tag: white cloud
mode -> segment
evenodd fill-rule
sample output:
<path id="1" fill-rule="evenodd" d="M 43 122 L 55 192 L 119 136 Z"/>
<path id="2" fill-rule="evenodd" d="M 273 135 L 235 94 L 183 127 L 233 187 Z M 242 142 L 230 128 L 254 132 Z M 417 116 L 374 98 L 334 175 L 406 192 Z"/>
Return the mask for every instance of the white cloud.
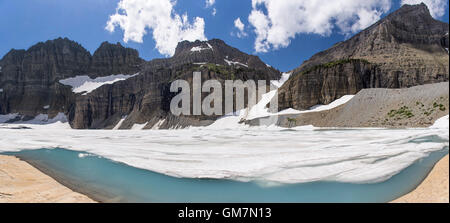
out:
<path id="1" fill-rule="evenodd" d="M 361 30 L 369 26 L 381 18 L 382 14 L 388 12 L 391 6 L 391 0 L 337 0 L 324 2 L 320 0 L 252 0 L 252 11 L 248 18 L 250 23 L 253 27 L 256 35 L 255 46 L 256 52 L 266 52 L 270 50 L 288 46 L 290 42 L 297 34 L 305 33 L 329 36 L 336 27 L 343 34 L 351 34 Z"/>
<path id="2" fill-rule="evenodd" d="M 215 4 L 215 0 L 206 0 L 206 7 L 210 7 L 214 5 Z"/>
<path id="3" fill-rule="evenodd" d="M 200 40 L 206 40 L 204 32 L 205 23 L 203 18 L 195 17 L 193 23 L 189 22 L 187 14 L 181 15 L 177 14 L 173 8 L 177 1 L 165 0 L 121 0 L 118 4 L 115 14 L 111 15 L 105 28 L 110 32 L 114 32 L 116 26 L 120 27 L 124 32 L 123 40 L 126 42 L 131 41 L 143 43 L 143 36 L 147 34 L 147 31 L 151 31 L 156 44 L 156 48 L 162 55 L 170 56 L 174 54 L 178 42 L 185 40 L 191 41 Z"/>
<path id="4" fill-rule="evenodd" d="M 204 7 L 208 8 L 212 7 L 215 3 L 215 0 L 206 0 L 205 2 L 206 6 Z M 214 7 L 212 10 L 211 14 L 213 15 L 211 16 L 215 16 L 217 12 L 217 9 Z"/>
<path id="5" fill-rule="evenodd" d="M 428 7 L 432 16 L 435 18 L 437 18 L 442 17 L 445 13 L 445 11 L 447 3 L 448 0 L 402 0 L 401 3 L 402 5 L 407 4 L 413 5 L 416 4 L 425 3 Z"/>
<path id="6" fill-rule="evenodd" d="M 234 27 L 238 29 L 238 31 L 235 35 L 239 38 L 241 38 L 247 36 L 247 33 L 245 31 L 245 26 L 240 19 L 241 18 L 237 18 L 234 22 Z"/>
<path id="7" fill-rule="evenodd" d="M 245 27 L 241 20 L 239 19 L 241 18 L 237 18 L 234 22 L 235 27 L 239 29 L 241 31 L 243 31 Z"/>

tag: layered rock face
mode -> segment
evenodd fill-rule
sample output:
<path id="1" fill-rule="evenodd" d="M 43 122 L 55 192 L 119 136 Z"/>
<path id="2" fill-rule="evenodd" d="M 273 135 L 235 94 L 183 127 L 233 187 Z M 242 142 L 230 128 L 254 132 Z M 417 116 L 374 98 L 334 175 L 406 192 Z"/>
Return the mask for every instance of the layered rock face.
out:
<path id="1" fill-rule="evenodd" d="M 242 67 L 252 69 L 268 75 L 268 76 L 272 81 L 280 77 L 280 72 L 277 70 L 267 65 L 259 59 L 259 57 L 253 55 L 249 55 L 240 51 L 239 50 L 228 45 L 223 41 L 219 39 L 213 39 L 208 41 L 198 41 L 192 42 L 186 41 L 180 42 L 177 46 L 174 56 L 167 59 L 156 59 L 146 63 L 146 70 L 155 70 L 171 68 L 188 64 L 203 64 L 207 63 L 228 66 Z"/>
<path id="2" fill-rule="evenodd" d="M 145 63 L 137 76 L 109 85 L 105 85 L 86 95 L 77 96 L 75 106 L 69 111 L 72 128 L 114 128 L 127 129 L 132 128 L 134 124 L 139 124 L 146 128 L 156 127 L 160 129 L 173 128 L 179 128 L 189 126 L 199 126 L 211 124 L 218 117 L 201 115 L 193 116 L 173 116 L 170 111 L 170 103 L 173 97 L 179 93 L 170 92 L 170 86 L 173 80 L 187 80 L 192 89 L 192 76 L 194 71 L 202 72 L 202 82 L 212 79 L 217 80 L 223 84 L 225 80 L 277 80 L 282 76 L 280 72 L 266 65 L 257 57 L 245 54 L 227 45 L 222 40 L 212 40 L 205 42 L 182 42 L 178 45 L 175 55 L 171 58 L 153 60 Z M 207 96 L 204 92 L 201 99 Z"/>
<path id="3" fill-rule="evenodd" d="M 120 43 L 115 44 L 111 44 L 105 41 L 94 53 L 92 57 L 92 61 L 90 65 L 89 73 L 92 74 L 89 76 L 104 76 L 114 74 L 122 74 L 137 73 L 140 69 L 140 65 L 145 61 L 139 57 L 137 50 L 123 47 Z"/>
<path id="4" fill-rule="evenodd" d="M 91 56 L 89 52 L 76 42 L 66 39 L 59 38 L 54 40 L 39 43 L 31 47 L 27 50 L 12 50 L 0 60 L 0 90 L 0 114 L 18 113 L 24 116 L 34 117 L 38 114 L 48 114 L 52 116 L 60 112 L 66 113 L 75 100 L 75 96 L 72 92 L 70 87 L 60 84 L 59 80 L 72 77 L 79 75 L 87 75 L 93 78 L 113 74 L 133 74 L 139 70 L 139 65 L 142 61 L 135 50 L 127 49 L 119 45 L 114 45 L 105 43 Z"/>
<path id="5" fill-rule="evenodd" d="M 406 5 L 381 20 L 348 40 L 337 44 L 331 48 L 313 56 L 294 71 L 292 77 L 302 82 L 308 80 L 299 80 L 297 76 L 302 74 L 312 67 L 345 59 L 362 59 L 377 67 L 376 72 L 371 74 L 377 80 L 375 85 L 367 85 L 367 87 L 396 88 L 402 88 L 425 84 L 449 81 L 448 29 L 448 24 L 433 19 L 430 14 L 425 4 L 411 6 Z M 288 81 L 282 90 L 292 92 L 291 94 L 280 95 L 279 99 L 285 101 L 278 107 L 285 108 L 291 104 L 297 109 L 307 109 L 310 104 L 307 96 L 299 94 L 320 94 L 324 92 L 355 92 L 346 90 L 346 85 L 342 85 L 342 89 L 333 90 L 333 86 L 341 86 L 336 81 L 334 85 L 322 83 L 322 86 L 332 86 L 330 89 L 313 90 L 316 93 L 306 92 L 297 88 L 295 83 Z M 329 72 L 334 72 L 342 68 L 341 64 L 334 68 L 322 70 L 325 73 L 315 72 L 318 81 L 325 76 L 329 76 Z M 337 99 L 343 94 L 323 96 L 325 98 Z M 346 69 L 352 69 L 358 69 L 349 63 Z M 305 75 L 304 78 L 311 78 L 311 75 Z M 288 86 L 296 88 L 290 90 Z M 290 101 L 295 99 L 304 101 Z M 342 72 L 341 75 L 349 75 Z M 318 98 L 321 95 L 313 95 Z M 322 100 L 326 102 L 330 100 Z"/>
<path id="6" fill-rule="evenodd" d="M 56 39 L 56 40 L 38 44 L 26 50 L 11 50 L 0 62 L 2 69 L 0 73 L 0 87 L 3 91 L 0 95 L 0 114 L 15 113 L 19 113 L 26 116 L 34 116 L 41 113 L 53 113 L 61 111 L 70 103 L 71 92 L 70 88 L 57 84 L 58 80 L 87 72 L 90 64 L 90 53 L 76 43 L 65 39 Z"/>
<path id="7" fill-rule="evenodd" d="M 362 60 L 353 59 L 349 60 L 345 60 L 313 67 L 289 79 L 278 91 L 279 102 L 279 110 L 283 110 L 289 108 L 302 109 L 309 108 L 315 105 L 322 104 L 328 104 L 345 95 L 351 95 L 356 93 L 365 88 L 380 87 L 383 80 L 379 67 Z"/>
<path id="8" fill-rule="evenodd" d="M 67 115 L 73 128 L 112 128 L 117 125 L 120 120 L 124 119 L 120 128 L 126 129 L 130 128 L 135 124 L 146 124 L 150 127 L 159 122 L 158 128 L 182 127 L 192 125 L 204 125 L 209 124 L 218 117 L 201 115 L 195 116 L 173 116 L 170 112 L 170 100 L 179 93 L 170 92 L 170 85 L 172 81 L 180 79 L 187 80 L 192 87 L 192 73 L 199 70 L 202 74 L 202 81 L 213 79 L 219 80 L 223 84 L 225 80 L 278 80 L 281 75 L 279 71 L 263 63 L 258 57 L 246 54 L 225 44 L 225 42 L 216 39 L 205 42 L 182 42 L 178 45 L 175 55 L 171 58 L 154 60 L 146 62 L 140 58 L 137 51 L 133 49 L 125 48 L 119 44 L 102 43 L 92 56 L 80 45 L 67 39 L 58 39 L 40 43 L 27 50 L 11 50 L 0 62 L 0 114 L 16 113 L 21 115 L 23 119 L 30 119 L 39 114 L 47 114 L 51 117 L 61 112 Z M 86 75 L 93 79 L 116 74 L 138 74 L 129 79 L 102 86 L 87 94 L 81 93 L 77 94 L 73 93 L 71 87 L 61 84 L 60 80 L 82 75 Z M 208 94 L 202 94 L 203 99 Z"/>

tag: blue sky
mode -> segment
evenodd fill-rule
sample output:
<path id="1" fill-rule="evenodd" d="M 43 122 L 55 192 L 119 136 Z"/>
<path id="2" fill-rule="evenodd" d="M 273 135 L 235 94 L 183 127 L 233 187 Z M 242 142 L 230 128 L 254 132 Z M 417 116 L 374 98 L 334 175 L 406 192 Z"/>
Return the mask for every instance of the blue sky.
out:
<path id="1" fill-rule="evenodd" d="M 303 0 L 289 0 L 292 5 L 283 5 L 283 1 L 273 3 L 268 0 L 260 0 L 264 3 L 252 4 L 251 0 L 179 0 L 175 3 L 168 0 L 158 0 L 162 5 L 173 4 L 170 10 L 169 22 L 175 23 L 170 18 L 187 14 L 187 21 L 178 28 L 191 31 L 187 33 L 174 33 L 170 35 L 172 42 L 180 38 L 188 39 L 200 36 L 208 39 L 219 38 L 231 45 L 247 53 L 257 55 L 265 62 L 283 71 L 288 71 L 298 66 L 312 55 L 331 46 L 337 42 L 344 40 L 372 22 L 376 16 L 383 17 L 388 13 L 399 8 L 401 4 L 401 0 L 368 0 L 366 5 L 357 6 L 353 9 L 341 9 L 346 4 L 356 5 L 361 0 L 340 0 L 344 5 L 337 5 L 333 13 L 322 16 L 324 23 L 317 22 L 314 16 L 323 14 L 313 6 L 302 6 Z M 38 42 L 61 37 L 67 37 L 81 44 L 92 53 L 103 41 L 120 42 L 125 46 L 137 49 L 142 57 L 147 60 L 157 58 L 166 57 L 173 47 L 163 45 L 170 42 L 155 38 L 152 27 L 158 27 L 158 24 L 149 25 L 140 30 L 128 30 L 120 27 L 120 22 L 115 23 L 113 33 L 105 29 L 111 15 L 115 14 L 120 0 L 0 0 L 0 57 L 4 55 L 11 49 L 26 49 Z M 428 6 L 435 13 L 434 17 L 448 23 L 449 17 L 448 3 L 444 0 L 445 10 L 435 6 Z M 154 23 L 154 21 L 138 21 L 128 15 L 127 20 L 133 28 L 138 24 Z M 142 41 L 137 41 L 139 37 L 124 42 L 124 35 L 126 31 L 136 35 L 142 34 Z M 241 32 L 234 22 L 239 17 L 244 26 Z M 123 0 L 136 3 L 133 7 L 141 7 L 140 3 L 145 4 L 143 0 Z M 129 6 L 119 12 L 120 16 L 128 13 L 133 9 Z M 147 8 L 145 16 L 155 13 L 164 13 Z M 303 11 L 290 11 L 293 5 L 301 6 Z M 261 21 L 271 21 L 272 26 L 259 26 Z M 196 16 L 204 22 L 198 21 L 199 27 L 194 28 Z M 291 20 L 299 21 L 295 24 L 285 25 Z M 379 2 L 390 3 L 389 7 Z M 157 22 L 165 23 L 165 19 L 161 19 Z M 249 19 L 251 14 L 254 14 L 253 20 Z M 207 5 L 206 1 L 214 4 Z M 254 46 L 258 41 L 259 47 Z M 161 34 L 166 34 L 164 29 Z M 159 48 L 155 47 L 159 42 Z"/>

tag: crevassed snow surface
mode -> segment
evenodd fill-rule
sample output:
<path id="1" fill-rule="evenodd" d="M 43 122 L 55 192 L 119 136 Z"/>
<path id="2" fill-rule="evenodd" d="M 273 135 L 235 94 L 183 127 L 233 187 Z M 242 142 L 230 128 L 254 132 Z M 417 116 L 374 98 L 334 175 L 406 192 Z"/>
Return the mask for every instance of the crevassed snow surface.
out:
<path id="1" fill-rule="evenodd" d="M 110 84 L 112 84 L 116 82 L 125 80 L 131 77 L 138 75 L 139 74 L 129 75 L 117 74 L 119 75 L 112 75 L 103 77 L 99 77 L 92 80 L 88 75 L 78 76 L 71 78 L 64 79 L 59 81 L 62 84 L 67 85 L 72 87 L 72 91 L 75 93 L 80 93 L 85 92 L 84 95 L 85 95 L 93 91 L 103 85 Z"/>
<path id="2" fill-rule="evenodd" d="M 371 183 L 380 182 L 388 179 L 416 161 L 427 156 L 432 152 L 448 148 L 449 140 L 448 116 L 439 120 L 433 128 L 392 130 L 388 129 L 379 129 L 313 130 L 301 128 L 288 129 L 276 128 L 246 128 L 230 129 L 192 128 L 180 130 L 118 131 L 98 130 L 63 130 L 51 128 L 41 129 L 10 129 L 0 128 L 0 152 L 47 148 L 63 148 L 97 155 L 133 166 L 177 177 L 231 179 L 243 181 L 256 180 L 284 183 L 295 183 L 317 181 L 331 181 L 361 183 Z"/>

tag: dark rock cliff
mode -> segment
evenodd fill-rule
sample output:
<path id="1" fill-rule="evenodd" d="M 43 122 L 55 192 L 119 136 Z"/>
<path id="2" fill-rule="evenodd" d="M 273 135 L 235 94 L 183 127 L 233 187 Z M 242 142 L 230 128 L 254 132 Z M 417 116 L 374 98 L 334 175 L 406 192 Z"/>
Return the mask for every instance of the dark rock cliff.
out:
<path id="1" fill-rule="evenodd" d="M 349 88 L 339 82 L 350 75 L 359 73 L 367 77 L 367 72 L 376 79 L 375 85 L 360 85 L 361 87 L 402 88 L 425 84 L 449 81 L 449 65 L 448 42 L 448 34 L 449 28 L 448 24 L 432 18 L 425 4 L 419 5 L 406 5 L 344 42 L 339 43 L 328 49 L 313 56 L 298 68 L 292 71 L 292 79 L 285 84 L 280 91 L 285 93 L 279 95 L 280 109 L 292 106 L 297 109 L 307 109 L 311 104 L 310 98 L 319 98 L 318 102 L 326 103 L 341 97 L 345 93 L 357 93 L 360 89 Z M 370 63 L 373 71 L 359 72 L 359 65 L 352 63 L 314 71 L 308 75 L 304 75 L 305 71 L 316 66 L 347 59 L 362 59 Z M 314 89 L 310 86 L 306 87 L 309 91 L 297 87 L 305 87 L 299 83 L 319 82 L 320 90 Z M 356 83 L 365 78 L 355 76 L 350 82 Z M 341 69 L 355 70 L 349 74 Z M 316 80 L 307 80 L 307 78 L 316 78 Z M 322 79 L 325 77 L 331 77 L 331 79 Z M 336 92 L 328 95 L 327 92 Z"/>
<path id="2" fill-rule="evenodd" d="M 216 79 L 223 83 L 224 80 L 278 80 L 281 75 L 279 71 L 267 66 L 257 57 L 243 53 L 227 45 L 223 41 L 215 39 L 209 41 L 183 42 L 179 43 L 175 54 L 172 58 L 162 59 L 157 59 L 144 63 L 138 76 L 109 85 L 105 85 L 86 95 L 81 95 L 77 97 L 75 105 L 71 108 L 69 117 L 73 128 L 113 128 L 123 119 L 120 129 L 129 129 L 135 124 L 146 124 L 144 128 L 150 128 L 159 122 L 159 128 L 176 128 L 190 126 L 198 126 L 210 124 L 218 117 L 201 115 L 197 116 L 173 116 L 170 111 L 170 102 L 177 93 L 170 92 L 170 85 L 172 81 L 180 79 L 187 80 L 192 88 L 192 75 L 194 71 L 202 72 L 202 81 Z M 203 93 L 202 97 L 208 95 Z"/>
<path id="3" fill-rule="evenodd" d="M 140 71 L 140 66 L 144 61 L 139 56 L 137 50 L 123 47 L 120 43 L 115 44 L 111 44 L 105 41 L 94 53 L 92 57 L 92 61 L 90 65 L 89 74 L 97 76 L 102 76 L 114 74 L 123 74 L 136 73 Z"/>
<path id="4" fill-rule="evenodd" d="M 147 62 L 139 58 L 138 52 L 133 49 L 125 48 L 119 44 L 102 43 L 92 56 L 88 51 L 73 41 L 59 38 L 55 40 L 39 43 L 27 50 L 11 50 L 0 62 L 0 114 L 17 113 L 28 119 L 39 114 L 47 114 L 51 117 L 61 112 L 67 115 L 73 128 L 113 128 L 122 118 L 126 117 L 121 128 L 130 128 L 135 124 L 147 123 L 151 126 L 162 119 L 167 120 L 159 127 L 164 128 L 209 124 L 218 117 L 199 115 L 201 116 L 177 117 L 170 114 L 170 100 L 178 93 L 171 93 L 169 89 L 172 81 L 183 78 L 192 84 L 192 72 L 197 71 L 202 71 L 202 80 L 215 79 L 222 81 L 230 79 L 238 80 L 278 80 L 282 74 L 277 70 L 268 66 L 255 56 L 249 55 L 229 46 L 223 41 L 216 39 L 205 42 L 180 42 L 173 57 L 164 59 L 157 59 Z M 100 87 L 88 94 L 74 94 L 70 86 L 62 85 L 59 80 L 82 75 L 87 75 L 92 78 L 101 77 L 114 74 L 136 74 L 140 74 L 128 79 Z"/>
<path id="5" fill-rule="evenodd" d="M 246 67 L 255 70 L 261 71 L 268 74 L 273 80 L 280 77 L 280 71 L 268 66 L 256 56 L 244 53 L 239 50 L 228 45 L 223 41 L 219 39 L 213 39 L 208 41 L 198 41 L 192 42 L 186 41 L 180 42 L 177 46 L 174 56 L 166 59 L 156 59 L 146 63 L 146 69 L 151 69 L 156 70 L 169 68 L 187 64 L 194 64 L 205 63 L 216 64 L 225 66 Z"/>
<path id="6" fill-rule="evenodd" d="M 66 38 L 60 38 L 39 43 L 31 47 L 27 50 L 12 50 L 3 57 L 0 61 L 0 90 L 0 114 L 16 113 L 26 116 L 34 117 L 38 114 L 48 114 L 52 116 L 60 112 L 66 113 L 75 100 L 75 96 L 72 92 L 70 87 L 60 84 L 59 80 L 72 77 L 79 75 L 87 75 L 93 78 L 113 74 L 135 74 L 139 69 L 139 64 L 144 61 L 138 57 L 137 51 L 125 48 L 119 45 L 114 45 L 105 43 L 91 56 L 89 52 L 77 43 Z"/>
<path id="7" fill-rule="evenodd" d="M 345 95 L 350 95 L 355 94 L 362 89 L 367 88 L 379 87 L 382 81 L 382 76 L 378 67 L 363 60 L 353 59 L 348 60 L 343 60 L 332 63 L 316 66 L 296 75 L 288 80 L 279 90 L 279 110 L 290 108 L 300 109 L 309 108 L 315 105 L 322 104 L 328 104 Z"/>
<path id="8" fill-rule="evenodd" d="M 1 69 L 0 76 L 0 87 L 3 91 L 0 95 L 0 114 L 17 113 L 28 116 L 34 116 L 41 113 L 53 113 L 63 111 L 70 102 L 71 92 L 70 88 L 58 84 L 56 81 L 79 74 L 86 73 L 89 67 L 90 59 L 90 53 L 78 44 L 62 38 L 37 44 L 26 50 L 11 50 L 0 62 Z M 49 104 L 49 109 L 43 108 Z"/>

